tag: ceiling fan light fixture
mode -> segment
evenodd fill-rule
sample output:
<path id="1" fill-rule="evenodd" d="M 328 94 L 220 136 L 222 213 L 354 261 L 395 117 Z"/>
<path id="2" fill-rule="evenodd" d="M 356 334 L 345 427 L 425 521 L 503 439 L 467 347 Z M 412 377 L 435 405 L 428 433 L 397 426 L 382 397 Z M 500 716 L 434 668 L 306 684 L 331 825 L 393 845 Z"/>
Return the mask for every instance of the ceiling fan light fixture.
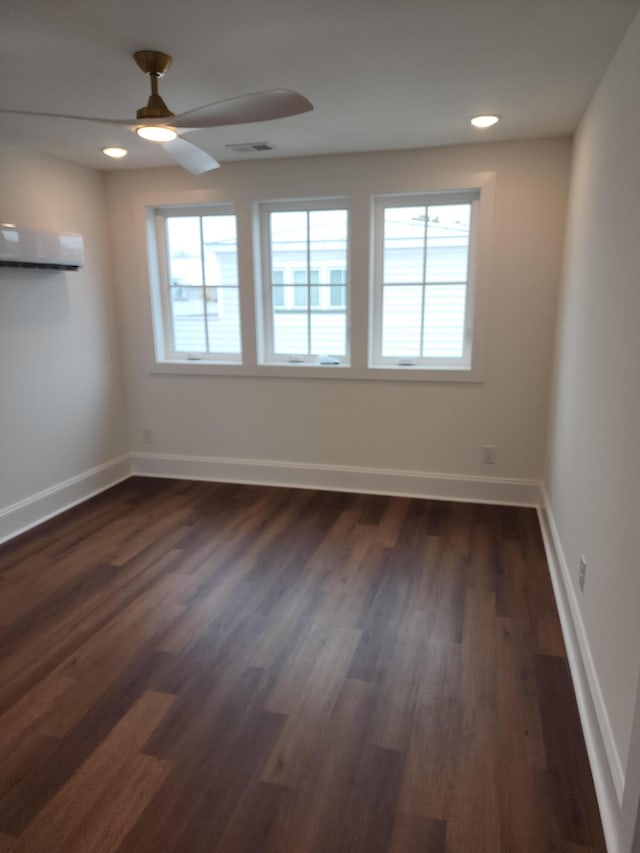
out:
<path id="1" fill-rule="evenodd" d="M 117 159 L 125 157 L 128 153 L 127 149 L 121 147 L 109 146 L 101 149 L 103 153 L 107 156 L 112 158 Z"/>
<path id="2" fill-rule="evenodd" d="M 168 127 L 151 125 L 153 126 L 142 126 L 136 129 L 136 133 L 142 138 L 149 141 L 158 142 L 168 142 L 176 139 L 177 135 L 176 131 Z"/>
<path id="3" fill-rule="evenodd" d="M 494 125 L 500 121 L 500 117 L 496 115 L 479 115 L 471 118 L 470 123 L 475 127 L 484 129 L 490 127 Z"/>

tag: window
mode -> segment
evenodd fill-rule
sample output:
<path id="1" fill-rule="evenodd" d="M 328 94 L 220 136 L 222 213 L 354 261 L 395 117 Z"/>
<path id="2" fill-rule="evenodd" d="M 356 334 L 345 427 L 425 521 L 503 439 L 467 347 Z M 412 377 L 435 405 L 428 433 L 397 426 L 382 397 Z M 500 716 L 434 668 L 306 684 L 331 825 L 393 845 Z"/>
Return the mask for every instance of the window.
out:
<path id="1" fill-rule="evenodd" d="M 169 360 L 200 359 L 218 362 L 240 363 L 241 359 L 241 338 L 237 260 L 236 218 L 229 208 L 213 207 L 160 209 L 155 211 L 159 264 L 159 300 L 155 318 L 156 338 L 161 337 L 164 344 L 164 359 Z"/>
<path id="2" fill-rule="evenodd" d="M 304 372 L 315 377 L 385 381 L 481 382 L 484 370 L 484 331 L 487 321 L 495 186 L 495 174 L 489 172 L 439 176 L 432 186 L 415 193 L 406 183 L 399 193 L 371 197 L 361 185 L 354 189 L 353 204 L 345 198 L 242 202 L 237 217 L 231 203 L 204 203 L 202 192 L 185 194 L 175 206 L 150 202 L 146 209 L 151 302 L 156 372 L 285 377 Z M 358 217 L 356 253 L 351 256 L 350 235 L 353 214 Z M 243 277 L 241 293 L 238 269 Z"/>
<path id="3" fill-rule="evenodd" d="M 348 285 L 348 210 L 344 202 L 312 202 L 265 204 L 260 206 L 262 270 L 263 334 L 262 362 L 267 363 L 326 363 L 328 356 L 336 363 L 348 363 L 348 326 L 346 293 Z M 340 281 L 335 278 L 336 270 L 340 272 Z"/>
<path id="4" fill-rule="evenodd" d="M 473 268 L 475 211 L 479 197 L 478 190 L 402 197 L 381 197 L 375 200 L 374 236 L 373 301 L 370 356 L 370 367 L 396 366 L 430 368 L 470 368 L 473 308 Z"/>

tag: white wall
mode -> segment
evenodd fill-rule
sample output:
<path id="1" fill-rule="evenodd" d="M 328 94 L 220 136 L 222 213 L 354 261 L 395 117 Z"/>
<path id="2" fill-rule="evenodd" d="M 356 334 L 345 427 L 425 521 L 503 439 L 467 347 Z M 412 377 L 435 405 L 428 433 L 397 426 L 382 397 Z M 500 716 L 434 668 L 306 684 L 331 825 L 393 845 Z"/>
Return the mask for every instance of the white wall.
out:
<path id="1" fill-rule="evenodd" d="M 54 501 L 35 507 L 32 519 L 26 505 L 34 497 L 113 459 L 127 451 L 119 348 L 108 251 L 103 179 L 100 173 L 40 155 L 0 145 L 0 221 L 56 230 L 81 232 L 84 238 L 86 265 L 81 271 L 62 273 L 0 269 L 0 539 L 61 506 Z M 60 495 L 61 500 L 80 497 L 80 493 Z"/>
<path id="2" fill-rule="evenodd" d="M 106 177 L 110 216 L 117 253 L 116 270 L 124 332 L 130 418 L 130 442 L 134 451 L 232 459 L 277 460 L 289 463 L 445 473 L 465 477 L 491 476 L 519 480 L 540 480 L 543 467 L 550 366 L 562 248 L 570 152 L 570 140 L 556 139 L 515 143 L 477 145 L 415 151 L 224 164 L 220 170 L 196 179 L 179 169 L 111 173 Z M 339 195 L 352 198 L 353 245 L 351 269 L 353 285 L 361 295 L 368 289 L 368 217 L 371 193 L 427 190 L 443 178 L 495 171 L 495 205 L 484 382 L 476 384 L 170 376 L 151 374 L 148 285 L 141 211 L 145 203 L 211 200 L 236 203 L 241 237 L 250 233 L 251 204 L 256 200 Z M 480 464 L 480 446 L 495 443 L 499 462 L 493 469 Z M 241 286 L 252 287 L 252 257 L 246 252 L 240 256 Z M 153 448 L 142 447 L 141 429 L 153 429 Z"/>
<path id="3" fill-rule="evenodd" d="M 630 848 L 640 783 L 640 712 L 635 711 L 640 669 L 640 563 L 638 559 L 638 530 L 640 518 L 640 375 L 640 236 L 638 212 L 640 193 L 640 105 L 638 85 L 640 78 L 640 16 L 631 27 L 589 107 L 577 134 L 572 179 L 563 294 L 560 314 L 546 484 L 560 548 L 571 577 L 569 594 L 576 603 L 575 619 L 583 639 L 583 655 L 614 778 L 620 773 L 619 794 L 627 778 L 620 813 L 613 805 L 619 851 L 627 852 Z M 588 564 L 584 593 L 577 587 L 577 565 L 582 553 Z"/>

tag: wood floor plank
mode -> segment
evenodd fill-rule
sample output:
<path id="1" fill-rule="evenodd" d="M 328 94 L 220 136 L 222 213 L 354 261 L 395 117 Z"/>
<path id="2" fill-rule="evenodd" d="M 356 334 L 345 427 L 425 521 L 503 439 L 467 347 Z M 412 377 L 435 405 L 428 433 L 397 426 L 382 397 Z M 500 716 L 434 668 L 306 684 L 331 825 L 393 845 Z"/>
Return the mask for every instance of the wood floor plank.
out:
<path id="1" fill-rule="evenodd" d="M 91 804 L 90 809 L 71 834 L 64 840 L 64 853 L 85 853 L 89 850 L 104 853 L 112 853 L 118 849 L 131 828 L 136 822 L 147 805 L 171 771 L 172 764 L 142 755 L 138 755 L 124 763 L 117 785 L 111 784 Z M 47 850 L 51 846 L 47 840 Z"/>
<path id="2" fill-rule="evenodd" d="M 389 667 L 377 693 L 377 699 L 369 734 L 370 742 L 382 748 L 399 750 L 405 753 L 413 726 L 420 680 L 423 672 L 423 665 L 428 652 L 427 635 L 424 612 L 419 610 L 406 619 L 398 632 L 397 641 Z"/>
<path id="3" fill-rule="evenodd" d="M 407 571 L 407 564 L 403 556 L 389 552 L 381 579 L 363 625 L 362 635 L 349 671 L 349 677 L 377 683 L 382 680 L 389 665 L 389 660 L 396 642 L 397 633 L 410 607 L 411 602 L 412 578 Z"/>
<path id="4" fill-rule="evenodd" d="M 132 506 L 133 498 L 131 487 L 123 485 L 114 487 L 107 494 L 103 493 L 96 496 L 64 513 L 64 524 L 60 525 L 60 517 L 48 521 L 4 544 L 0 550 L 0 576 L 20 575 L 26 567 L 30 565 L 30 558 L 34 555 L 49 559 L 97 531 L 102 531 L 109 521 L 126 514 Z M 157 481 L 157 486 L 161 489 L 167 488 L 166 482 Z"/>
<path id="5" fill-rule="evenodd" d="M 175 768 L 124 840 L 119 849 L 122 853 L 155 853 L 160 850 L 172 850 L 194 853 L 210 851 L 213 843 L 220 844 L 225 831 L 232 821 L 238 804 L 247 790 L 258 781 L 259 772 L 281 731 L 283 723 L 282 717 L 264 712 L 252 706 L 246 713 L 236 714 L 235 719 L 227 721 L 225 736 L 221 742 L 214 740 L 201 744 L 201 750 L 188 754 L 188 760 L 177 760 Z"/>
<path id="6" fill-rule="evenodd" d="M 348 852 L 354 850 L 370 851 L 374 853 L 384 853 L 389 850 L 393 831 L 395 809 L 402 779 L 403 757 L 401 752 L 367 745 L 362 752 L 344 808 L 342 820 L 337 832 L 335 844 L 316 847 L 317 851 L 332 849 Z"/>
<path id="7" fill-rule="evenodd" d="M 389 548 L 394 547 L 397 541 L 400 530 L 410 505 L 410 499 L 398 497 L 390 500 L 378 526 L 378 542 L 382 545 Z"/>
<path id="8" fill-rule="evenodd" d="M 388 853 L 446 853 L 446 822 L 398 812 L 395 817 L 392 840 Z"/>
<path id="9" fill-rule="evenodd" d="M 263 781 L 284 785 L 297 785 L 306 769 L 310 757 L 317 747 L 317 743 L 346 675 L 361 634 L 358 630 L 340 628 L 325 639 L 315 663 L 309 671 L 309 680 L 302 689 L 299 684 L 295 691 L 291 690 L 282 699 L 277 695 L 267 701 L 266 708 L 272 712 L 289 713 L 289 718 L 262 775 Z"/>
<path id="10" fill-rule="evenodd" d="M 347 808 L 358 769 L 359 760 L 366 745 L 366 722 L 373 708 L 375 688 L 366 682 L 347 679 L 342 686 L 324 730 L 319 737 L 318 748 L 306 756 L 307 762 L 306 772 L 292 789 L 292 795 L 286 802 L 288 808 L 278 820 L 275 830 L 274 849 L 294 849 L 302 853 L 312 853 L 317 850 L 343 850 L 339 845 Z"/>
<path id="11" fill-rule="evenodd" d="M 219 845 L 219 853 L 275 853 L 279 846 L 278 842 L 279 822 L 282 814 L 288 811 L 287 801 L 292 797 L 291 789 L 259 781 L 250 788 L 245 797 L 240 800 L 234 817 L 231 821 Z"/>
<path id="12" fill-rule="evenodd" d="M 19 839 L 15 837 L 0 833 L 0 853 L 18 853 L 18 846 L 20 843 Z"/>
<path id="13" fill-rule="evenodd" d="M 153 790 L 168 771 L 168 766 L 156 767 L 153 758 L 137 755 L 176 697 L 149 692 L 143 695 L 116 725 L 104 741 L 61 789 L 40 812 L 24 834 L 23 841 L 27 848 L 46 849 L 51 853 L 77 848 L 73 836 L 88 837 L 84 822 L 94 823 L 96 815 L 90 814 L 101 800 L 111 801 L 115 793 L 121 791 L 122 781 L 135 776 L 139 784 L 146 775 Z M 115 812 L 118 822 L 123 819 L 123 813 Z M 118 833 L 114 830 L 110 835 L 115 838 Z"/>
<path id="14" fill-rule="evenodd" d="M 133 478 L 0 547 L 0 853 L 375 853 L 605 853 L 601 826 L 536 513 L 533 509 L 230 484 Z"/>
<path id="15" fill-rule="evenodd" d="M 453 644 L 425 643 L 420 677 L 416 683 L 415 710 L 407 748 L 403 782 L 397 807 L 404 812 L 430 818 L 446 820 L 449 816 L 454 790 L 461 780 L 455 774 L 456 769 L 455 758 L 463 741 L 463 706 L 461 700 L 461 649 Z"/>
<path id="16" fill-rule="evenodd" d="M 463 630 L 466 592 L 468 559 L 460 554 L 458 550 L 441 537 L 428 537 L 426 545 L 425 560 L 425 569 L 422 576 L 419 590 L 420 602 L 415 605 L 423 611 L 428 638 L 434 641 L 461 643 Z"/>
<path id="17" fill-rule="evenodd" d="M 18 834 L 24 831 L 50 799 L 62 788 L 79 768 L 91 755 L 146 690 L 145 677 L 151 657 L 143 651 L 137 659 L 133 659 L 123 673 L 101 694 L 95 698 L 92 706 L 63 738 L 46 738 L 50 747 L 33 756 L 33 760 L 8 791 L 0 800 L 0 830 L 12 834 Z"/>
<path id="18" fill-rule="evenodd" d="M 497 701 L 500 736 L 506 752 L 516 760 L 530 768 L 547 769 L 546 753 L 538 700 L 538 688 L 535 671 L 535 652 L 518 631 L 515 620 L 498 617 L 497 622 L 497 644 L 498 694 Z"/>
<path id="19" fill-rule="evenodd" d="M 549 771 L 551 798 L 557 823 L 564 829 L 566 840 L 589 847 L 605 847 L 592 785 L 586 788 L 581 797 L 576 797 L 575 790 L 581 790 L 580 780 L 589 774 L 588 758 L 581 732 L 580 722 L 567 661 L 561 658 L 539 654 L 536 659 L 537 680 L 540 697 L 543 730 Z"/>
<path id="20" fill-rule="evenodd" d="M 214 745 L 232 735 L 250 710 L 264 709 L 264 698 L 272 683 L 270 674 L 256 668 L 231 664 L 214 667 L 212 671 L 201 671 L 197 663 L 194 667 L 196 674 L 185 669 L 185 661 L 174 656 L 169 682 L 162 685 L 170 688 L 177 697 L 176 703 L 166 720 L 146 745 L 145 752 L 151 755 L 187 762 L 199 754 L 206 755 L 211 747 L 210 738 Z M 179 681 L 174 678 L 177 672 L 185 674 Z"/>
<path id="21" fill-rule="evenodd" d="M 497 746 L 499 737 L 497 698 L 497 635 L 495 593 L 475 586 L 467 590 L 462 650 L 461 694 L 462 716 L 461 736 L 455 755 L 455 781 L 447 802 L 447 850 L 451 853 L 498 853 L 502 852 L 500 806 L 498 792 L 500 757 Z"/>
<path id="22" fill-rule="evenodd" d="M 36 731 L 28 733 L 29 737 L 20 737 L 13 741 L 2 750 L 1 761 L 2 772 L 0 776 L 0 801 L 10 798 L 13 791 L 20 786 L 23 780 L 34 766 L 46 759 L 53 753 L 59 744 L 58 739 L 44 735 Z"/>
<path id="23" fill-rule="evenodd" d="M 32 630 L 24 637 L 18 638 L 8 649 L 5 643 L 5 655 L 0 664 L 0 711 L 4 711 L 11 703 L 16 701 L 33 683 L 59 665 L 84 643 L 90 641 L 101 628 L 128 606 L 144 591 L 150 588 L 149 595 L 151 599 L 157 598 L 159 591 L 155 582 L 164 569 L 172 567 L 177 554 L 169 549 L 170 544 L 180 532 L 180 528 L 169 533 L 165 542 L 159 546 L 153 545 L 147 554 L 113 577 L 113 582 L 106 588 L 92 589 L 74 606 L 70 605 L 58 614 L 54 622 L 41 625 L 36 622 Z M 176 584 L 181 580 L 170 577 L 167 583 Z"/>
<path id="24" fill-rule="evenodd" d="M 41 681 L 19 701 L 10 707 L 0 718 L 0 761 L 6 748 L 14 741 L 22 736 L 33 726 L 49 713 L 63 694 L 75 684 L 74 678 L 54 672 Z"/>

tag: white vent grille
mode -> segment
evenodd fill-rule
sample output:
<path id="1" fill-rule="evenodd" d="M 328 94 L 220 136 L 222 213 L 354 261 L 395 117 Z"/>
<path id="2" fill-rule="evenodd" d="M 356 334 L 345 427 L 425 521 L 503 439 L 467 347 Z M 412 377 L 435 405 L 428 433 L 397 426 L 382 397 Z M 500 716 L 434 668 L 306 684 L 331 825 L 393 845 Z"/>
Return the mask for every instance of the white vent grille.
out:
<path id="1" fill-rule="evenodd" d="M 269 151 L 274 150 L 275 146 L 265 141 L 258 142 L 238 143 L 224 145 L 226 147 L 235 152 L 242 153 L 250 153 L 256 151 L 260 152 L 263 151 Z"/>

